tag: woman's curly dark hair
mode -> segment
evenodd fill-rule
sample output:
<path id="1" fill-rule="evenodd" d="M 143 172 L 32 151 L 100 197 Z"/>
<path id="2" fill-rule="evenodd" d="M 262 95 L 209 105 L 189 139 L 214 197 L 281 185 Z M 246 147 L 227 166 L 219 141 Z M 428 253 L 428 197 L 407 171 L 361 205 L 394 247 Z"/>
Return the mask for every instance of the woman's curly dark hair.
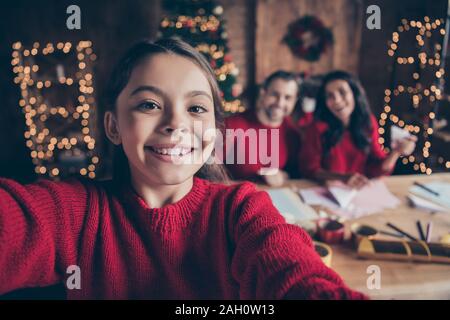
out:
<path id="1" fill-rule="evenodd" d="M 328 128 L 322 137 L 323 148 L 325 156 L 329 153 L 330 149 L 336 145 L 341 139 L 346 128 L 343 124 L 329 109 L 326 104 L 326 88 L 327 84 L 335 80 L 345 80 L 349 85 L 353 94 L 355 103 L 355 107 L 352 113 L 348 129 L 349 129 L 352 139 L 357 148 L 363 151 L 367 154 L 370 152 L 371 135 L 373 128 L 371 122 L 371 116 L 372 114 L 366 93 L 358 79 L 349 73 L 344 71 L 334 71 L 327 74 L 324 78 L 317 96 L 317 103 L 314 117 L 318 120 L 328 123 Z"/>

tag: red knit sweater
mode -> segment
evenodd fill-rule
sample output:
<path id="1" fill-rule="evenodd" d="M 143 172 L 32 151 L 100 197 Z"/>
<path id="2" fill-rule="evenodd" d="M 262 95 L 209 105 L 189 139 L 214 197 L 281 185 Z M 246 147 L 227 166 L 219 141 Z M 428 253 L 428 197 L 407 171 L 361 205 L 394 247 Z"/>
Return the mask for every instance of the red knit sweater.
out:
<path id="1" fill-rule="evenodd" d="M 325 122 L 315 121 L 305 129 L 298 161 L 299 161 L 300 172 L 306 177 L 310 177 L 319 170 L 322 169 L 338 173 L 360 173 L 369 177 L 376 177 L 381 175 L 390 173 L 382 170 L 382 163 L 387 155 L 382 149 L 379 143 L 378 125 L 374 115 L 371 119 L 372 129 L 370 153 L 368 155 L 356 147 L 348 130 L 345 131 L 341 139 L 329 152 L 327 156 L 323 156 L 323 146 L 322 137 L 328 126 Z"/>
<path id="2" fill-rule="evenodd" d="M 297 121 L 297 125 L 300 127 L 304 127 L 310 125 L 314 120 L 314 114 L 313 112 L 309 112 L 307 113 L 303 113 L 299 118 Z"/>
<path id="3" fill-rule="evenodd" d="M 216 299 L 341 298 L 364 298 L 364 296 L 347 288 L 338 275 L 324 265 L 313 249 L 310 237 L 297 226 L 287 224 L 272 204 L 267 193 L 259 191 L 250 183 L 226 186 L 195 178 L 190 192 L 178 202 L 159 208 L 149 208 L 141 197 L 127 187 L 116 187 L 110 182 L 57 182 L 43 181 L 25 186 L 6 179 L 0 179 L 0 294 L 24 287 L 46 286 L 66 281 L 70 274 L 65 274 L 68 265 L 79 265 L 81 272 L 81 289 L 67 289 L 68 298 L 122 298 Z"/>
<path id="4" fill-rule="evenodd" d="M 261 124 L 257 119 L 253 111 L 247 111 L 247 112 L 229 117 L 225 119 L 225 125 L 226 129 L 243 129 L 244 131 L 250 129 L 255 129 L 258 133 L 256 141 L 250 144 L 248 140 L 244 141 L 234 138 L 235 155 L 233 164 L 226 163 L 231 174 L 234 179 L 257 179 L 259 170 L 264 167 L 270 167 L 271 165 L 266 165 L 261 161 L 260 154 L 267 155 L 270 157 L 278 156 L 278 168 L 288 170 L 287 166 L 289 161 L 293 161 L 297 156 L 300 143 L 300 136 L 292 120 L 287 116 L 280 127 L 274 128 Z M 271 134 L 274 129 L 278 130 L 279 138 L 276 140 L 278 148 L 278 155 L 272 151 Z M 250 163 L 250 153 L 253 147 L 257 158 L 256 163 Z M 245 163 L 240 165 L 237 161 L 237 155 L 245 154 Z M 259 130 L 266 130 L 266 139 L 260 139 L 260 133 L 265 132 Z"/>

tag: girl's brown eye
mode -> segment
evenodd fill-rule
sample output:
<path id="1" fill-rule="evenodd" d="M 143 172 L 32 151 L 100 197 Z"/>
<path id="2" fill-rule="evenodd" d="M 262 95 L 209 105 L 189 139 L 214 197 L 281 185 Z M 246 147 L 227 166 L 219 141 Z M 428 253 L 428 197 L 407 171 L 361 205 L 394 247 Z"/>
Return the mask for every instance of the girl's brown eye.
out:
<path id="1" fill-rule="evenodd" d="M 138 105 L 137 107 L 139 110 L 148 111 L 157 109 L 161 109 L 160 108 L 156 103 L 150 101 L 146 101 Z"/>
<path id="2" fill-rule="evenodd" d="M 197 105 L 198 106 L 191 106 L 188 110 L 189 112 L 196 113 L 202 113 L 207 112 L 207 109 L 201 106 Z"/>

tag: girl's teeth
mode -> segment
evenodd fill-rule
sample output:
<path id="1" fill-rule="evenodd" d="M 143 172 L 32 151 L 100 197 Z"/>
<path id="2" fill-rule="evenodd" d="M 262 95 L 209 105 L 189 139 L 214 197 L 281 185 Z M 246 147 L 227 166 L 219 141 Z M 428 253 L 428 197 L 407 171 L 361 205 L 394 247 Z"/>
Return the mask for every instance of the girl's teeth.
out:
<path id="1" fill-rule="evenodd" d="M 190 151 L 187 149 L 178 148 L 168 149 L 164 148 L 158 149 L 154 148 L 153 150 L 160 154 L 166 155 L 181 156 L 186 154 Z"/>
<path id="2" fill-rule="evenodd" d="M 172 149 L 169 149 L 169 155 L 179 155 L 180 153 L 180 149 L 176 148 Z"/>

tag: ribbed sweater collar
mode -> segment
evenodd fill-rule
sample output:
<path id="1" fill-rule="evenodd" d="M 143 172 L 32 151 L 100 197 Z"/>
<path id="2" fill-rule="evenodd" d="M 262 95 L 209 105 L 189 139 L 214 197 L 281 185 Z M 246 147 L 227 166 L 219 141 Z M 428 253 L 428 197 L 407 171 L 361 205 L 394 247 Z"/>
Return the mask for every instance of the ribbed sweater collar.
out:
<path id="1" fill-rule="evenodd" d="M 200 211 L 202 204 L 209 193 L 210 184 L 208 181 L 195 177 L 194 178 L 192 188 L 186 195 L 177 202 L 158 208 L 150 208 L 145 201 L 131 186 L 132 185 L 123 186 L 121 192 L 124 199 L 131 207 L 136 214 L 143 215 L 146 219 L 150 219 L 150 224 L 152 228 L 159 229 L 174 229 L 174 228 L 186 226 L 191 219 L 192 215 Z"/>

